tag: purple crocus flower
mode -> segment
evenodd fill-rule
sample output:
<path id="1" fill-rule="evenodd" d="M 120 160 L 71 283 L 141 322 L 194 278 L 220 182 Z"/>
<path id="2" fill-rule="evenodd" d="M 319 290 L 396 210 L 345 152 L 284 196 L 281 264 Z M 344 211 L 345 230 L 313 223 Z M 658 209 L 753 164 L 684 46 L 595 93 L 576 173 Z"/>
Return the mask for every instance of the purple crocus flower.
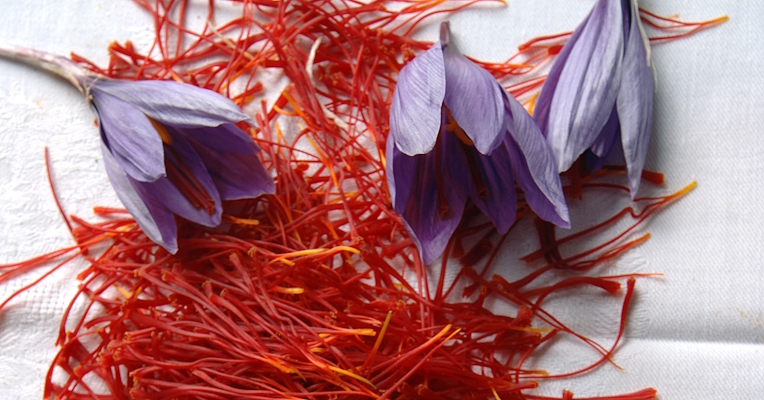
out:
<path id="1" fill-rule="evenodd" d="M 118 81 L 95 75 L 62 57 L 23 48 L 1 46 L 0 55 L 24 61 L 51 71 L 67 79 L 87 96 L 98 116 L 104 161 L 107 173 L 121 201 L 148 237 L 171 253 L 178 250 L 175 215 L 211 228 L 220 224 L 222 211 L 221 201 L 256 197 L 275 190 L 273 179 L 258 159 L 259 147 L 236 123 L 252 121 L 232 101 L 212 91 L 181 83 L 166 81 Z"/>
<path id="2" fill-rule="evenodd" d="M 649 42 L 642 28 L 636 0 L 599 0 L 585 20 L 574 32 L 559 54 L 540 93 L 534 115 L 556 158 L 558 170 L 562 172 L 570 168 L 574 161 L 588 149 L 601 165 L 616 143 L 620 143 L 625 158 L 632 197 L 636 196 L 647 152 L 652 122 L 654 86 L 653 72 L 651 67 Z"/>
<path id="3" fill-rule="evenodd" d="M 448 24 L 441 25 L 441 39 L 426 52 L 414 59 L 401 70 L 393 98 L 386 152 L 386 173 L 392 202 L 418 247 L 425 263 L 429 264 L 442 253 L 450 237 L 459 223 L 468 197 L 492 221 L 499 233 L 506 233 L 514 222 L 516 201 L 515 180 L 525 193 L 526 201 L 541 218 L 564 227 L 570 227 L 568 212 L 553 156 L 535 122 L 520 104 L 503 90 L 490 73 L 468 60 L 449 43 Z"/>

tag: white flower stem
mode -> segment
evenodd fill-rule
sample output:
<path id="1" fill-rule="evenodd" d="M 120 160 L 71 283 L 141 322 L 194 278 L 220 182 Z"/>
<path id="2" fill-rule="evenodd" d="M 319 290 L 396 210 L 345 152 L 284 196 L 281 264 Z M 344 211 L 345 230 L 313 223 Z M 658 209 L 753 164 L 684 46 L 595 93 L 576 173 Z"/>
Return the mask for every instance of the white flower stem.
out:
<path id="1" fill-rule="evenodd" d="M 66 80 L 74 86 L 84 95 L 85 93 L 85 83 L 88 78 L 96 77 L 97 75 L 64 57 L 45 52 L 8 44 L 0 43 L 0 57 L 21 62 L 50 72 Z"/>

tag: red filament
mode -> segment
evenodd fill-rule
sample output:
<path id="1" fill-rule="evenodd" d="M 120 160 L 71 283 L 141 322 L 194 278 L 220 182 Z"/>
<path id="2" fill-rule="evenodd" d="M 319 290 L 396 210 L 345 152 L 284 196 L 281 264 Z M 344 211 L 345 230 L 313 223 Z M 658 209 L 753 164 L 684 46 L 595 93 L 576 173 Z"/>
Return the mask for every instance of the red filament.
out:
<path id="1" fill-rule="evenodd" d="M 476 2 L 405 1 L 399 11 L 387 10 L 385 2 L 241 0 L 242 16 L 214 27 L 209 22 L 198 32 L 186 28 L 187 0 L 135 1 L 154 17 L 156 39 L 148 54 L 140 54 L 130 43 L 110 45 L 111 61 L 104 69 L 74 55 L 75 60 L 103 75 L 122 79 L 175 79 L 222 92 L 242 106 L 254 108 L 258 131 L 250 132 L 262 149 L 263 164 L 276 173 L 276 195 L 225 203 L 222 227 L 208 229 L 178 219 L 179 253 L 171 256 L 149 240 L 123 210 L 96 208 L 105 221 L 90 222 L 71 216 L 77 245 L 23 262 L 0 266 L 0 284 L 37 267 L 60 261 L 31 286 L 75 257 L 85 257 L 91 265 L 79 273 L 80 285 L 61 322 L 57 344 L 61 348 L 46 377 L 45 397 L 106 399 L 245 398 L 549 399 L 529 392 L 551 379 L 581 374 L 607 362 L 615 365 L 613 350 L 621 337 L 638 274 L 599 276 L 584 273 L 646 240 L 649 234 L 630 236 L 649 216 L 686 193 L 689 188 L 669 196 L 637 199 L 636 203 L 575 234 L 558 239 L 553 227 L 539 225 L 540 248 L 523 259 L 532 266 L 526 276 L 511 282 L 499 275 L 487 277 L 507 235 L 497 238 L 492 226 L 477 219 L 471 206 L 447 249 L 441 269 L 433 272 L 421 264 L 416 247 L 390 206 L 384 173 L 384 144 L 388 133 L 389 107 L 398 70 L 428 44 L 411 39 L 410 32 L 428 16 L 461 9 Z M 544 309 L 548 295 L 584 287 L 597 288 L 623 298 L 615 343 L 607 348 L 572 329 Z M 504 63 L 484 64 L 516 96 L 528 96 L 529 109 L 545 77 L 533 74 L 559 52 L 567 33 L 531 40 Z M 582 342 L 599 354 L 585 369 L 552 374 L 523 367 L 539 347 L 558 335 Z M 628 188 L 612 181 L 624 173 L 615 167 L 580 177 L 567 193 L 606 190 L 628 198 Z M 257 74 L 278 68 L 290 82 L 273 104 L 255 101 L 262 88 Z M 606 396 L 599 399 L 655 399 L 654 388 L 629 394 Z M 494 313 L 486 301 L 508 303 L 515 315 Z M 448 255 L 458 257 L 460 271 L 448 281 Z M 518 220 L 532 216 L 522 197 L 517 204 Z M 632 218 L 628 228 L 613 232 L 615 222 Z M 644 181 L 660 184 L 659 174 L 645 173 Z M 605 238 L 592 247 L 586 240 L 604 232 Z M 168 167 L 179 181 L 185 182 L 186 172 Z M 209 2 L 207 20 L 213 21 L 216 4 Z M 569 269 L 582 275 L 562 277 L 558 269 Z M 190 181 L 187 193 L 202 193 Z M 310 48 L 321 38 L 311 63 Z M 298 126 L 297 133 L 281 131 L 286 126 Z M 571 399 L 573 394 L 565 390 L 560 398 Z M 643 11 L 643 18 L 661 19 Z"/>

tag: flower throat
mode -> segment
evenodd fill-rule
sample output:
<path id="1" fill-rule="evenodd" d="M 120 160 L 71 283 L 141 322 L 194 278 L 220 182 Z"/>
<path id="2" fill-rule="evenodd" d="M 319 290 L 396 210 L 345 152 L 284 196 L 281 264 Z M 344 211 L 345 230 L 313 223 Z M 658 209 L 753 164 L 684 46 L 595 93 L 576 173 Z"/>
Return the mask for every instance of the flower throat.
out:
<path id="1" fill-rule="evenodd" d="M 165 167 L 168 179 L 172 182 L 179 191 L 191 204 L 196 209 L 204 209 L 209 215 L 213 215 L 215 211 L 215 202 L 204 187 L 198 180 L 190 169 L 182 162 L 182 158 L 178 156 L 172 146 L 172 137 L 167 131 L 165 127 L 153 119 L 148 118 L 161 138 L 164 145 L 163 147 L 166 152 L 165 163 Z"/>
<path id="2" fill-rule="evenodd" d="M 447 121 L 442 130 L 448 133 L 452 133 L 459 139 L 461 148 L 464 153 L 468 163 L 471 177 L 475 185 L 478 196 L 482 199 L 488 198 L 489 194 L 486 186 L 484 183 L 478 168 L 476 158 L 470 148 L 474 146 L 474 142 L 468 137 L 464 131 L 458 124 L 448 108 L 444 106 Z M 438 198 L 439 214 L 442 220 L 447 215 L 449 208 L 444 191 L 444 185 L 442 181 L 442 174 L 438 173 L 441 167 L 441 151 L 436 151 L 435 155 L 436 181 Z M 439 136 L 436 143 L 436 148 L 439 149 L 441 137 Z"/>

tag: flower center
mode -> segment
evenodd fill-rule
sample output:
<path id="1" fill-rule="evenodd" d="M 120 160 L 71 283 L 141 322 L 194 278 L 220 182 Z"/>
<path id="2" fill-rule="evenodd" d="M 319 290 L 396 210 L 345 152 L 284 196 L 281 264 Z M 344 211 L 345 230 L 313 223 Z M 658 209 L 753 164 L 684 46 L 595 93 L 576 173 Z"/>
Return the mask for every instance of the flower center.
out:
<path id="1" fill-rule="evenodd" d="M 460 146 L 466 157 L 470 171 L 471 177 L 474 183 L 477 194 L 481 199 L 485 199 L 489 196 L 487 188 L 483 181 L 480 171 L 478 156 L 472 148 L 474 148 L 474 142 L 468 137 L 464 131 L 458 124 L 447 107 L 444 107 L 446 112 L 447 121 L 444 127 L 446 131 L 454 134 L 460 141 L 462 145 Z M 440 182 L 438 182 L 439 186 L 440 188 Z M 436 157 L 436 163 L 438 160 Z"/>
<path id="2" fill-rule="evenodd" d="M 441 152 L 440 148 L 441 142 L 441 136 L 438 135 L 435 146 L 435 152 L 434 156 L 436 184 L 438 200 L 439 218 L 444 219 L 448 213 L 449 208 L 444 191 L 443 176 L 441 172 Z"/>
<path id="3" fill-rule="evenodd" d="M 447 120 L 447 124 L 443 127 L 448 131 L 454 133 L 461 142 L 468 146 L 474 146 L 474 142 L 468 137 L 464 131 L 458 124 L 452 115 L 448 107 L 444 107 L 446 112 Z"/>
<path id="4" fill-rule="evenodd" d="M 149 118 L 150 121 L 160 137 L 164 145 L 165 155 L 165 166 L 167 177 L 179 191 L 189 202 L 196 209 L 203 209 L 210 215 L 215 214 L 215 202 L 201 183 L 186 165 L 172 146 L 172 138 L 166 128 L 153 119 Z"/>

